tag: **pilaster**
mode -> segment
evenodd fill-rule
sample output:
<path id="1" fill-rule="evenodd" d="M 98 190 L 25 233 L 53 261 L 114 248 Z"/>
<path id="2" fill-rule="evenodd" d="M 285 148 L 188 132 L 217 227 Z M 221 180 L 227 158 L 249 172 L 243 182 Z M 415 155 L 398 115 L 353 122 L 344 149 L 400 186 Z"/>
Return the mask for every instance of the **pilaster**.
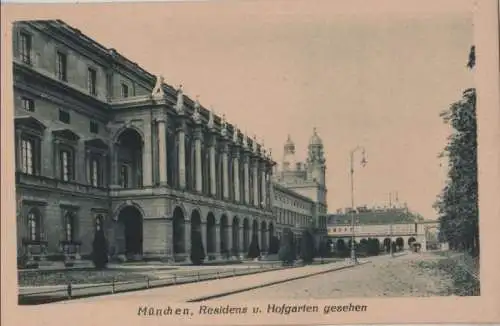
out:
<path id="1" fill-rule="evenodd" d="M 166 128 L 166 114 L 157 118 L 156 121 L 158 128 L 158 156 L 159 178 L 159 182 L 161 186 L 165 186 L 168 184 L 167 169 L 167 153 Z"/>
<path id="2" fill-rule="evenodd" d="M 179 125 L 176 131 L 177 132 L 178 146 L 178 168 L 179 188 L 182 190 L 186 188 L 186 177 L 185 154 L 185 142 L 186 124 L 185 117 L 181 115 L 179 118 Z"/>
<path id="3" fill-rule="evenodd" d="M 239 150 L 238 146 L 234 145 L 233 148 L 232 154 L 233 160 L 232 159 L 233 165 L 234 191 L 234 196 L 235 202 L 239 203 L 240 201 L 240 182 L 239 178 L 240 174 L 239 163 Z"/>
<path id="4" fill-rule="evenodd" d="M 203 183 L 202 162 L 201 143 L 203 135 L 202 130 L 200 125 L 198 125 L 195 130 L 194 134 L 195 148 L 195 188 L 198 193 L 200 193 L 204 190 L 202 189 Z"/>

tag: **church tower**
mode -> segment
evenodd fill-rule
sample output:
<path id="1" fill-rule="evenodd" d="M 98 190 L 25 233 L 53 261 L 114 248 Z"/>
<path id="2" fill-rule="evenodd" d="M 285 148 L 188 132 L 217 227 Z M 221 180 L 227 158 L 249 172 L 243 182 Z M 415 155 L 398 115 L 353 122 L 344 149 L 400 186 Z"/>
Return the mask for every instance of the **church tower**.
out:
<path id="1" fill-rule="evenodd" d="M 289 134 L 287 140 L 285 143 L 284 148 L 284 152 L 282 164 L 282 170 L 285 172 L 294 170 L 296 166 L 295 149 L 295 145 L 290 136 Z"/>
<path id="2" fill-rule="evenodd" d="M 325 186 L 326 172 L 326 161 L 324 156 L 324 152 L 323 143 L 320 137 L 318 136 L 316 128 L 314 128 L 313 133 L 310 139 L 308 147 L 308 154 L 307 163 L 308 177 L 309 181 L 317 182 L 320 185 Z"/>

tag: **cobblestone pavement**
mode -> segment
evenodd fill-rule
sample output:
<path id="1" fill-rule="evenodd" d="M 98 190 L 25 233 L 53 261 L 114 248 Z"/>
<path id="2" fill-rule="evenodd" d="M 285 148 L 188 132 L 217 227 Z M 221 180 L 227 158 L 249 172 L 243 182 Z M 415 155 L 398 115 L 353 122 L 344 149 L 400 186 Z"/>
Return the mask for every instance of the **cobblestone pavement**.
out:
<path id="1" fill-rule="evenodd" d="M 210 301 L 225 300 L 249 300 L 292 299 L 318 299 L 354 297 L 393 297 L 438 296 L 443 295 L 451 285 L 451 280 L 444 275 L 435 270 L 426 270 L 419 267 L 418 262 L 436 260 L 441 258 L 431 253 L 411 253 L 394 258 L 386 257 L 373 257 L 370 263 L 351 269 L 342 270 L 298 280 L 227 296 Z"/>

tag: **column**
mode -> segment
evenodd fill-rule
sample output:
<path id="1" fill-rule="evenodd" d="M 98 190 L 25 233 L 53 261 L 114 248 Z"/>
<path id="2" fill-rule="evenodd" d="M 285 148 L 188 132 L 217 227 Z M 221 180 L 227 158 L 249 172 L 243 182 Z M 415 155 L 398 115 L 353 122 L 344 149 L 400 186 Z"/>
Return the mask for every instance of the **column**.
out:
<path id="1" fill-rule="evenodd" d="M 244 161 L 244 192 L 245 204 L 250 204 L 249 181 L 249 157 L 246 155 L 245 154 Z"/>
<path id="2" fill-rule="evenodd" d="M 239 170 L 239 161 L 238 152 L 236 148 L 233 153 L 233 166 L 234 186 L 234 198 L 236 202 L 240 202 L 240 191 Z"/>
<path id="3" fill-rule="evenodd" d="M 216 196 L 216 178 L 215 153 L 215 136 L 212 136 L 212 140 L 209 149 L 210 169 L 210 192 L 212 196 Z"/>
<path id="4" fill-rule="evenodd" d="M 21 172 L 23 168 L 22 155 L 22 131 L 18 129 L 16 129 L 16 170 L 20 172 Z"/>
<path id="5" fill-rule="evenodd" d="M 232 223 L 229 223 L 225 231 L 226 233 L 226 240 L 227 238 L 226 246 L 228 253 L 229 257 L 233 256 L 232 255 L 232 234 Z"/>
<path id="6" fill-rule="evenodd" d="M 167 153 L 166 130 L 166 121 L 163 117 L 157 119 L 158 129 L 158 154 L 159 164 L 159 182 L 161 186 L 167 185 Z"/>
<path id="7" fill-rule="evenodd" d="M 184 227 L 185 235 L 184 244 L 185 252 L 184 252 L 187 258 L 188 259 L 189 259 L 191 251 L 191 220 L 189 219 L 185 219 L 184 222 Z"/>
<path id="8" fill-rule="evenodd" d="M 195 169 L 196 191 L 200 193 L 201 193 L 203 189 L 202 188 L 203 183 L 202 166 L 201 139 L 202 134 L 201 130 L 197 129 L 195 133 Z"/>
<path id="9" fill-rule="evenodd" d="M 274 191 L 272 179 L 273 177 L 272 172 L 272 168 L 268 168 L 268 173 L 269 179 L 267 183 L 268 189 L 268 198 L 269 198 L 268 202 L 268 206 L 271 210 L 273 208 L 274 198 Z"/>
<path id="10" fill-rule="evenodd" d="M 266 174 L 265 167 L 263 164 L 261 167 L 261 193 L 262 201 L 261 206 L 264 208 L 266 208 L 267 204 L 266 181 Z"/>
<path id="11" fill-rule="evenodd" d="M 208 254 L 207 245 L 207 223 L 202 221 L 200 227 L 201 236 L 203 244 L 203 246 L 205 254 Z"/>
<path id="12" fill-rule="evenodd" d="M 253 181 L 254 201 L 254 206 L 258 207 L 260 206 L 259 201 L 259 193 L 258 174 L 258 165 L 257 167 L 258 162 L 254 160 L 252 167 L 253 171 Z"/>
<path id="13" fill-rule="evenodd" d="M 220 225 L 219 223 L 215 223 L 214 225 L 215 229 L 215 248 L 214 253 L 218 260 L 220 258 L 221 250 L 221 238 Z"/>
<path id="14" fill-rule="evenodd" d="M 181 122 L 181 128 L 180 126 L 177 130 L 178 136 L 178 165 L 179 181 L 179 185 L 180 189 L 185 189 L 186 185 L 186 178 L 185 155 L 185 136 L 184 121 Z"/>
<path id="15" fill-rule="evenodd" d="M 54 178 L 59 179 L 60 179 L 60 161 L 59 154 L 60 156 L 59 149 L 59 140 L 54 140 L 53 152 L 54 154 Z"/>
<path id="16" fill-rule="evenodd" d="M 243 219 L 240 224 L 239 231 L 238 230 L 239 234 L 238 240 L 239 242 L 239 249 L 240 255 L 242 255 L 244 256 L 248 248 L 245 248 L 244 245 L 244 234 Z"/>
<path id="17" fill-rule="evenodd" d="M 117 143 L 112 143 L 110 146 L 111 157 L 110 168 L 111 179 L 110 180 L 110 186 L 113 187 L 118 187 L 119 183 L 118 177 L 118 173 L 119 169 L 118 164 L 119 149 Z"/>
<path id="18" fill-rule="evenodd" d="M 91 151 L 88 149 L 86 149 L 85 152 L 84 162 L 85 172 L 85 184 L 90 185 L 92 184 L 91 167 L 92 162 L 91 161 L 90 157 Z M 102 165 L 102 161 L 98 162 Z"/>
<path id="19" fill-rule="evenodd" d="M 229 199 L 229 185 L 228 181 L 229 177 L 228 172 L 228 159 L 227 144 L 224 144 L 222 154 L 223 182 L 223 197 L 225 200 Z"/>
<path id="20" fill-rule="evenodd" d="M 144 133 L 143 150 L 142 173 L 142 178 L 143 182 L 142 183 L 143 187 L 148 187 L 152 186 L 152 160 L 151 131 L 151 121 L 149 121 L 144 124 Z"/>

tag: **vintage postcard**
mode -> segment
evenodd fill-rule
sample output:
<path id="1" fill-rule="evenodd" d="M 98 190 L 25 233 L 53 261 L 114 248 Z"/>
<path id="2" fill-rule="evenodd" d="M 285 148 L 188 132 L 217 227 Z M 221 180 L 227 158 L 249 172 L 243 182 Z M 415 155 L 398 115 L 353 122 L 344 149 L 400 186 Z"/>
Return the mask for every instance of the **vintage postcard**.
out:
<path id="1" fill-rule="evenodd" d="M 499 9 L 497 0 L 374 1 L 280 0 L 201 1 L 70 4 L 2 4 L 2 223 L 2 321 L 6 325 L 251 325 L 500 322 L 500 257 L 498 253 L 499 209 Z"/>

